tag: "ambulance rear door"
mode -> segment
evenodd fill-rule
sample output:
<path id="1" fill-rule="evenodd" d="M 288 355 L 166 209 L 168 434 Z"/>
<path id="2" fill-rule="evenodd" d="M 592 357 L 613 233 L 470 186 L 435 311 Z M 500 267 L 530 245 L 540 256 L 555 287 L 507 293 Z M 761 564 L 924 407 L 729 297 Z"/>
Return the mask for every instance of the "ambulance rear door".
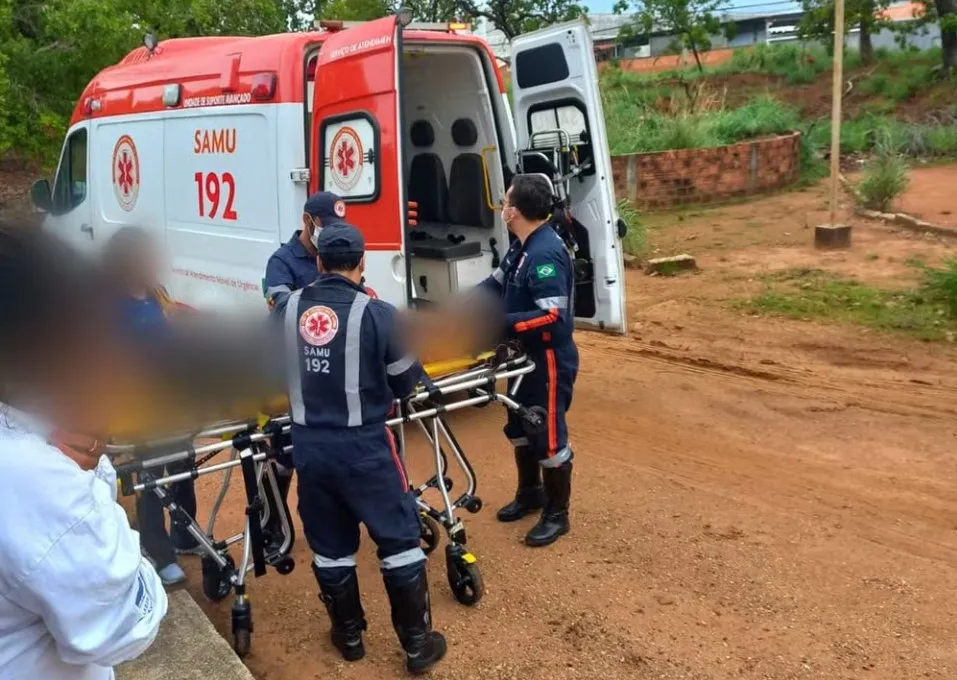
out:
<path id="1" fill-rule="evenodd" d="M 379 297 L 399 307 L 405 307 L 412 296 L 404 249 L 407 213 L 402 170 L 400 83 L 402 28 L 397 17 L 390 16 L 331 34 L 323 43 L 319 53 L 314 92 L 311 144 L 311 191 L 327 190 L 343 198 L 342 217 L 362 231 L 366 242 L 366 280 Z"/>
<path id="2" fill-rule="evenodd" d="M 621 242 L 625 229 L 617 214 L 610 158 L 592 42 L 586 22 L 579 20 L 545 28 L 516 38 L 511 43 L 513 104 L 518 149 L 539 151 L 550 159 L 554 148 L 571 146 L 577 153 L 578 164 L 585 169 L 568 183 L 572 216 L 578 225 L 576 236 L 578 247 L 576 271 L 579 282 L 575 292 L 575 314 L 578 325 L 622 333 L 626 330 L 624 273 Z"/>

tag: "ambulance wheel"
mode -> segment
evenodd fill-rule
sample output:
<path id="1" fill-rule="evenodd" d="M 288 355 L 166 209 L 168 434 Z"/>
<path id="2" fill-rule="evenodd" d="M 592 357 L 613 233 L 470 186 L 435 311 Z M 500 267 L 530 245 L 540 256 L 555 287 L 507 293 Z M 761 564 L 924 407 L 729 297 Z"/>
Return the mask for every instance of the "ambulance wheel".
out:
<path id="1" fill-rule="evenodd" d="M 480 497 L 471 497 L 465 502 L 464 507 L 469 513 L 474 514 L 480 512 L 483 507 L 483 503 Z"/>
<path id="2" fill-rule="evenodd" d="M 287 575 L 293 572 L 295 568 L 295 559 L 291 556 L 284 557 L 275 564 L 276 571 L 281 575 Z"/>
<path id="3" fill-rule="evenodd" d="M 233 632 L 233 647 L 235 652 L 240 659 L 245 658 L 249 653 L 251 645 L 251 632 L 248 630 L 237 630 Z"/>
<path id="4" fill-rule="evenodd" d="M 458 602 L 467 606 L 473 606 L 480 601 L 484 593 L 484 586 L 481 574 L 473 555 L 459 545 L 448 545 L 446 551 L 448 580 L 453 594 Z"/>
<path id="5" fill-rule="evenodd" d="M 226 566 L 221 568 L 216 561 L 205 555 L 202 560 L 202 587 L 204 595 L 213 602 L 221 601 L 228 596 L 232 589 L 232 576 L 235 570 L 235 565 L 231 556 L 225 554 Z"/>
<path id="6" fill-rule="evenodd" d="M 423 544 L 422 549 L 427 555 L 432 553 L 438 545 L 440 540 L 440 528 L 437 522 L 429 516 L 424 514 L 420 515 L 422 528 L 421 539 Z"/>

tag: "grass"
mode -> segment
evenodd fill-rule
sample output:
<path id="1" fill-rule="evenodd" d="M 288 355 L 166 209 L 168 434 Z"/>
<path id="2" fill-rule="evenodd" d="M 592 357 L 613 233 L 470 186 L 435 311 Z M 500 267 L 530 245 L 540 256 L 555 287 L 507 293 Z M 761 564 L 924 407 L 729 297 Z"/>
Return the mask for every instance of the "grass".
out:
<path id="1" fill-rule="evenodd" d="M 619 217 L 625 222 L 627 229 L 623 244 L 624 252 L 640 258 L 645 252 L 647 245 L 647 229 L 641 220 L 638 210 L 626 199 L 622 199 L 617 207 Z"/>
<path id="2" fill-rule="evenodd" d="M 904 193 L 909 185 L 908 165 L 893 145 L 888 135 L 884 134 L 879 137 L 876 148 L 876 157 L 865 167 L 863 179 L 856 187 L 862 203 L 865 208 L 882 212 L 889 211 L 897 197 Z"/>
<path id="3" fill-rule="evenodd" d="M 875 287 L 856 280 L 841 278 L 831 273 L 815 269 L 796 269 L 779 272 L 765 278 L 766 289 L 759 295 L 737 305 L 750 313 L 775 315 L 804 320 L 815 319 L 860 325 L 885 331 L 900 332 L 925 340 L 953 340 L 957 331 L 957 262 L 951 262 L 948 269 L 928 269 L 917 287 L 889 290 Z"/>
<path id="4" fill-rule="evenodd" d="M 830 120 L 804 121 L 793 107 L 768 95 L 757 96 L 738 108 L 728 108 L 724 101 L 728 93 L 715 92 L 708 79 L 715 76 L 754 72 L 782 79 L 787 84 L 810 83 L 831 69 L 833 60 L 823 49 L 796 45 L 759 45 L 736 51 L 729 62 L 699 71 L 695 67 L 652 73 L 640 73 L 611 68 L 601 72 L 601 89 L 611 152 L 617 154 L 711 147 L 801 129 L 807 141 L 802 151 L 802 173 L 807 181 L 822 176 L 822 166 L 816 161 L 819 151 L 828 147 L 830 138 Z M 952 98 L 919 123 L 894 118 L 899 106 L 939 80 L 940 48 L 921 52 L 878 49 L 874 66 L 855 82 L 853 96 L 866 96 L 865 113 L 842 124 L 841 143 L 844 154 L 868 154 L 875 150 L 877 130 L 885 130 L 900 153 L 908 157 L 929 159 L 957 157 L 957 103 Z M 845 68 L 850 71 L 860 66 L 859 54 L 850 51 L 845 58 Z M 952 75 L 953 85 L 957 91 L 957 75 Z"/>

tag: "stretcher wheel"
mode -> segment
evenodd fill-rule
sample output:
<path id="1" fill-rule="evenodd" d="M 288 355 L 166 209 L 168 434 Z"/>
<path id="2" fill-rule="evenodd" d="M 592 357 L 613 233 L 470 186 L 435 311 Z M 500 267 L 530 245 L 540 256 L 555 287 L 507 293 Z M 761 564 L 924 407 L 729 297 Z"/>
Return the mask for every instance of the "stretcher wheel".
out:
<path id="1" fill-rule="evenodd" d="M 235 570 L 235 565 L 231 556 L 227 554 L 225 558 L 227 565 L 222 568 L 212 558 L 204 556 L 202 560 L 202 587 L 204 595 L 210 600 L 216 602 L 220 601 L 229 595 L 233 587 L 231 578 Z"/>
<path id="2" fill-rule="evenodd" d="M 422 549 L 427 555 L 433 552 L 439 544 L 440 538 L 440 528 L 437 522 L 431 517 L 422 513 L 420 516 L 422 529 L 421 538 L 423 544 Z"/>
<path id="3" fill-rule="evenodd" d="M 452 479 L 448 477 L 444 477 L 443 482 L 446 492 L 449 492 L 453 489 L 454 483 Z"/>
<path id="4" fill-rule="evenodd" d="M 251 645 L 251 632 L 248 630 L 237 630 L 233 632 L 233 647 L 235 652 L 240 659 L 245 658 L 249 653 Z"/>
<path id="5" fill-rule="evenodd" d="M 480 601 L 484 593 L 484 586 L 481 574 L 474 556 L 465 550 L 463 546 L 453 544 L 446 547 L 447 570 L 448 580 L 454 596 L 459 603 L 468 606 L 473 606 Z"/>
<path id="6" fill-rule="evenodd" d="M 295 560 L 290 556 L 286 556 L 275 563 L 274 567 L 280 575 L 287 575 L 293 572 L 295 568 Z"/>
<path id="7" fill-rule="evenodd" d="M 473 514 L 480 512 L 483 507 L 483 501 L 478 497 L 471 497 L 465 502 L 463 507 L 470 513 Z"/>

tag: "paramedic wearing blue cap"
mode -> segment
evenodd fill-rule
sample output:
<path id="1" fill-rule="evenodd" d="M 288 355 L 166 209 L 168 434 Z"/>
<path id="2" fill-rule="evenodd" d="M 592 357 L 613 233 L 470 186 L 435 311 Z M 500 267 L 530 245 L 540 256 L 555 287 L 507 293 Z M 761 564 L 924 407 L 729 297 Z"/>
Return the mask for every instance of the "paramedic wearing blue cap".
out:
<path id="1" fill-rule="evenodd" d="M 290 357 L 288 374 L 294 461 L 298 477 L 299 511 L 306 537 L 313 552 L 313 569 L 332 623 L 331 640 L 348 662 L 364 657 L 362 634 L 366 627 L 355 569 L 362 522 L 377 546 L 381 569 L 391 605 L 393 625 L 407 656 L 408 671 L 422 674 L 443 657 L 447 646 L 443 635 L 432 630 L 425 555 L 420 546 L 421 530 L 417 508 L 393 437 L 386 423 L 395 399 L 410 396 L 424 376 L 422 365 L 404 349 L 395 307 L 369 296 L 360 284 L 364 265 L 364 240 L 354 226 L 344 224 L 323 228 L 316 241 L 320 277 L 311 285 L 289 295 L 283 317 L 284 335 Z"/>
<path id="2" fill-rule="evenodd" d="M 341 223 L 346 213 L 345 203 L 334 193 L 321 191 L 311 195 L 303 206 L 302 229 L 293 234 L 292 238 L 272 255 L 267 263 L 264 284 L 268 309 L 281 313 L 287 298 L 293 291 L 302 289 L 316 280 L 318 273 L 314 241 L 317 234 L 323 227 Z M 282 456 L 275 467 L 277 484 L 282 501 L 286 500 L 291 483 L 292 472 L 288 457 Z M 270 522 L 265 528 L 270 551 L 278 549 L 282 542 L 281 522 L 277 508 L 270 504 Z"/>
<path id="3" fill-rule="evenodd" d="M 268 304 L 271 310 L 293 291 L 298 290 L 312 283 L 318 275 L 314 242 L 314 234 L 326 226 L 342 222 L 346 213 L 345 203 L 336 195 L 330 192 L 320 191 L 310 196 L 304 204 L 302 219 L 302 229 L 294 233 L 292 238 L 272 255 L 267 263 L 264 285 Z"/>
<path id="4" fill-rule="evenodd" d="M 503 299 L 509 336 L 518 338 L 536 366 L 534 372 L 524 377 L 515 399 L 525 406 L 544 408 L 545 422 L 541 430 L 527 433 L 520 418 L 510 411 L 505 433 L 513 444 L 518 474 L 518 490 L 513 501 L 499 511 L 496 517 L 503 522 L 517 521 L 536 509 L 542 509 L 541 520 L 526 534 L 526 543 L 531 546 L 547 546 L 569 531 L 568 515 L 571 486 L 572 458 L 565 417 L 570 404 L 579 364 L 579 354 L 573 338 L 574 321 L 573 306 L 574 279 L 572 261 L 563 241 L 549 223 L 553 202 L 551 187 L 544 178 L 533 175 L 518 175 L 513 181 L 504 201 L 502 217 L 515 238 L 498 269 L 480 286 Z"/>

